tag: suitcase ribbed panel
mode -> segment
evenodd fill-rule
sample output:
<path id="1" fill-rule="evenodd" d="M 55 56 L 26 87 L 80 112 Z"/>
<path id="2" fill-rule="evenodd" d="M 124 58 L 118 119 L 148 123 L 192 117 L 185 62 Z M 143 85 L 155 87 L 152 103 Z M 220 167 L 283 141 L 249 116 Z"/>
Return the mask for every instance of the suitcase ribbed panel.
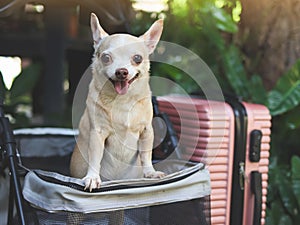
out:
<path id="1" fill-rule="evenodd" d="M 255 104 L 243 103 L 243 104 L 246 109 L 248 117 L 248 127 L 247 131 L 248 133 L 247 137 L 246 162 L 246 166 L 245 170 L 246 176 L 250 176 L 251 171 L 259 171 L 262 175 L 262 195 L 263 193 L 262 202 L 262 213 L 261 224 L 264 225 L 265 223 L 266 198 L 267 194 L 268 176 L 269 154 L 270 145 L 271 123 L 271 118 L 270 114 L 268 110 L 265 106 Z M 250 133 L 254 130 L 260 130 L 262 133 L 261 149 L 259 162 L 255 163 L 250 161 L 249 157 Z M 253 219 L 254 197 L 251 193 L 250 186 L 250 179 L 246 179 L 245 187 L 245 191 L 244 212 L 244 217 L 243 224 L 253 224 Z"/>
<path id="2" fill-rule="evenodd" d="M 211 225 L 229 225 L 230 217 L 230 211 L 232 180 L 234 144 L 235 133 L 234 128 L 234 117 L 232 108 L 226 103 L 178 96 L 157 97 L 160 111 L 168 114 L 178 135 L 180 148 L 184 150 L 183 157 L 189 160 L 197 161 L 206 163 L 211 175 L 211 185 L 212 189 L 211 196 Z M 267 197 L 268 174 L 269 157 L 271 126 L 271 117 L 267 108 L 262 105 L 242 103 L 247 113 L 247 135 L 246 145 L 244 197 L 243 225 L 253 225 L 254 210 L 254 196 L 251 192 L 250 183 L 250 175 L 252 171 L 257 171 L 261 173 L 262 177 L 262 201 L 261 224 L 265 225 L 266 195 Z M 262 133 L 260 158 L 259 162 L 251 162 L 249 158 L 250 135 L 253 130 L 260 130 Z"/>
<path id="3" fill-rule="evenodd" d="M 177 96 L 157 97 L 160 111 L 167 113 L 178 135 L 180 148 L 184 150 L 183 157 L 189 160 L 197 161 L 206 163 L 211 175 L 211 225 L 229 225 L 231 190 L 232 178 L 231 173 L 233 165 L 234 131 L 234 116 L 231 107 L 226 103 L 222 102 L 210 101 L 199 99 L 193 99 Z"/>

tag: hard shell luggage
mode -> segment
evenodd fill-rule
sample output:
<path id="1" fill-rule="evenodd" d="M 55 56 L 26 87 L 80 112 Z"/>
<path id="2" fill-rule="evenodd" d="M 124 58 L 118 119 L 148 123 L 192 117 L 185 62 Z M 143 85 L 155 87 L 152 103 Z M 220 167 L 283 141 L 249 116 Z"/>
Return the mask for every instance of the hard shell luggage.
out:
<path id="1" fill-rule="evenodd" d="M 265 106 L 243 102 L 236 98 L 229 98 L 223 102 L 211 100 L 207 100 L 196 97 L 180 96 L 173 95 L 157 97 L 160 112 L 166 113 L 169 117 L 178 136 L 179 144 L 183 157 L 192 161 L 204 162 L 209 170 L 211 178 L 211 225 L 257 225 L 265 223 L 265 217 L 268 171 L 269 158 L 271 117 L 268 110 Z"/>

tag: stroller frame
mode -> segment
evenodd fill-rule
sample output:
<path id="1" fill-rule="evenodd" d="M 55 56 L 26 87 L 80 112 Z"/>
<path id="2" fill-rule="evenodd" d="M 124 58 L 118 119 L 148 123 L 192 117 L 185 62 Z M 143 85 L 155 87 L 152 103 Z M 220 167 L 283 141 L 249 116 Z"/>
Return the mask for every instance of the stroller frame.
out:
<path id="1" fill-rule="evenodd" d="M 20 171 L 23 170 L 18 162 L 17 146 L 11 126 L 8 117 L 5 116 L 4 109 L 4 103 L 2 98 L 0 98 L 0 176 L 2 173 L 5 177 L 4 171 L 7 167 L 9 171 L 10 181 L 9 201 L 8 205 L 7 224 L 9 225 L 13 225 L 14 221 L 14 207 L 16 206 L 17 213 L 17 217 L 20 225 L 26 225 L 26 215 L 25 211 L 26 205 L 23 203 L 25 202 L 22 194 L 22 190 L 19 177 L 21 176 Z M 163 156 L 165 157 L 170 154 L 169 149 L 175 149 L 178 143 L 178 141 L 173 131 L 170 121 L 164 117 L 164 121 L 168 124 L 167 136 L 172 138 L 165 143 L 169 143 L 164 145 L 162 151 L 165 155 Z M 164 115 L 159 112 L 157 102 L 155 97 L 152 98 L 154 114 L 160 117 Z"/>
<path id="2" fill-rule="evenodd" d="M 16 218 L 17 218 L 20 225 L 26 225 L 28 221 L 26 215 L 25 211 L 28 207 L 25 203 L 20 182 L 20 178 L 23 174 L 24 169 L 18 159 L 17 145 L 8 117 L 5 116 L 4 109 L 4 102 L 2 98 L 0 98 L 0 175 L 6 176 L 4 171 L 8 168 L 10 188 L 9 193 L 8 209 L 7 218 L 7 225 L 13 225 Z M 168 140 L 168 144 L 160 147 L 164 148 L 160 150 L 164 152 L 164 157 L 170 154 L 169 150 L 172 149 L 174 150 L 177 146 L 178 140 L 170 134 L 172 130 L 170 122 L 167 118 L 163 118 L 168 125 L 168 132 L 168 137 L 172 136 L 171 140 Z M 162 117 L 158 110 L 156 98 L 153 96 L 152 100 L 154 107 L 154 112 L 156 115 Z M 15 218 L 14 212 L 16 208 L 16 216 Z"/>
<path id="3" fill-rule="evenodd" d="M 3 101 L 4 100 L 0 99 L 0 147 L 1 155 L 0 168 L 0 172 L 2 172 L 8 167 L 9 171 L 10 179 L 9 206 L 8 207 L 8 216 L 7 221 L 9 225 L 12 224 L 14 215 L 13 216 L 14 208 L 14 202 L 17 210 L 18 219 L 20 224 L 25 225 L 25 217 L 24 210 L 25 206 L 23 204 L 23 196 L 21 191 L 21 187 L 19 177 L 17 159 L 16 142 L 14 138 L 13 132 L 10 125 L 9 120 L 4 114 L 4 108 Z"/>

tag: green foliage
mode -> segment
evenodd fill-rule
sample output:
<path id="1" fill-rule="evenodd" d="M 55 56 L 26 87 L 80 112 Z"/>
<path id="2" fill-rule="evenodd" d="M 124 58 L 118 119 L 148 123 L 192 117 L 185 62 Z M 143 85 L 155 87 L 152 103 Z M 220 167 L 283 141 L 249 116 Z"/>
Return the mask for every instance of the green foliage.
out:
<path id="1" fill-rule="evenodd" d="M 224 89 L 229 87 L 228 83 L 220 74 L 221 69 L 220 62 L 222 57 L 221 52 L 226 52 L 226 46 L 224 38 L 221 34 L 226 33 L 231 34 L 237 32 L 238 28 L 237 24 L 233 19 L 232 15 L 236 5 L 234 0 L 232 1 L 228 0 L 220 1 L 217 5 L 215 1 L 207 0 L 174 0 L 169 2 L 169 11 L 165 13 L 165 25 L 162 40 L 167 40 L 185 47 L 198 55 L 208 64 L 210 68 L 218 78 L 219 82 Z M 195 92 L 199 91 L 199 88 L 188 75 L 177 69 L 166 64 L 158 64 L 156 65 L 152 65 L 152 75 L 164 76 L 179 83 L 187 92 Z M 136 35 L 140 35 L 145 29 L 141 24 L 145 25 L 149 27 L 151 23 L 162 15 L 156 14 L 138 13 L 137 20 L 134 25 L 133 31 Z M 181 64 L 186 64 L 186 68 L 192 63 L 187 59 L 182 59 Z M 223 7 L 217 7 L 220 3 Z"/>
<path id="2" fill-rule="evenodd" d="M 300 104 L 300 60 L 298 60 L 294 66 L 285 74 L 279 79 L 274 89 L 269 93 L 267 105 L 274 116 L 275 115 L 282 114 L 289 111 L 296 107 Z"/>
<path id="3" fill-rule="evenodd" d="M 234 33 L 238 31 L 238 28 L 236 23 L 233 19 L 232 14 L 229 14 L 227 10 L 225 9 L 230 9 L 230 11 L 234 11 L 232 7 L 226 7 L 228 8 L 222 7 L 217 7 L 216 3 L 213 1 L 200 1 L 201 3 L 199 9 L 202 24 L 204 24 L 208 21 L 211 21 L 211 25 L 221 31 L 230 33 Z M 225 1 L 223 2 L 227 2 L 228 6 L 230 5 L 231 1 Z M 207 18 L 203 17 L 203 15 L 208 15 L 211 17 Z"/>
<path id="4" fill-rule="evenodd" d="M 247 78 L 245 70 L 242 63 L 240 59 L 241 57 L 236 47 L 230 47 L 227 52 L 223 54 L 224 66 L 225 74 L 232 88 L 237 95 L 241 96 L 248 101 L 252 101 L 256 103 L 260 103 L 266 105 L 269 109 L 272 116 L 275 116 L 283 114 L 296 108 L 300 103 L 300 59 L 295 64 L 287 73 L 283 74 L 277 82 L 276 86 L 271 91 L 267 92 L 264 87 L 262 82 L 261 77 L 255 74 L 248 78 Z"/>
<path id="5" fill-rule="evenodd" d="M 223 57 L 222 58 L 224 71 L 227 78 L 231 86 L 236 94 L 245 98 L 249 99 L 250 95 L 249 87 L 252 83 L 248 82 L 246 72 L 241 61 L 241 57 L 240 56 L 239 51 L 235 46 L 231 45 L 228 49 L 221 52 Z"/>
<path id="6" fill-rule="evenodd" d="M 299 211 L 300 201 L 300 172 L 299 174 L 300 168 L 300 158 L 298 157 L 293 157 L 291 162 L 292 166 L 291 170 L 292 174 L 291 176 L 292 182 L 292 186 L 298 205 L 298 213 L 300 213 Z"/>
<path id="7" fill-rule="evenodd" d="M 278 165 L 278 161 L 270 165 L 270 176 L 269 197 L 268 201 L 270 205 L 270 210 L 268 210 L 268 214 L 266 222 L 266 225 L 282 225 L 280 224 L 289 225 L 295 225 L 299 224 L 300 218 L 300 177 L 299 173 L 300 169 L 300 157 L 294 155 L 291 159 L 291 165 Z"/>
<path id="8" fill-rule="evenodd" d="M 4 83 L 2 74 L 0 72 L 0 96 L 4 101 L 4 109 L 5 113 L 11 116 L 11 122 L 14 127 L 26 127 L 30 124 L 28 112 L 30 109 L 32 101 L 31 94 L 34 87 L 38 79 L 40 72 L 41 68 L 39 64 L 33 64 L 23 69 L 21 73 L 14 80 L 10 90 L 7 89 Z"/>

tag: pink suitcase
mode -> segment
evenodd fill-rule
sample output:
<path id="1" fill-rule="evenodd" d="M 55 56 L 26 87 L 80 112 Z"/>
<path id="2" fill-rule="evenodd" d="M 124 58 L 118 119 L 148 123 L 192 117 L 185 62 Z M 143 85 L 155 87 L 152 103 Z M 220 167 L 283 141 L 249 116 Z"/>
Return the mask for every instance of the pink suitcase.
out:
<path id="1" fill-rule="evenodd" d="M 271 117 L 268 110 L 265 106 L 242 102 L 237 99 L 231 99 L 225 102 L 206 100 L 195 97 L 191 98 L 182 96 L 163 96 L 157 98 L 160 112 L 167 113 L 178 135 L 179 146 L 182 151 L 182 157 L 192 161 L 205 162 L 211 174 L 211 185 L 212 189 L 211 198 L 211 225 L 254 225 L 265 224 L 265 215 L 266 203 L 270 140 Z"/>

